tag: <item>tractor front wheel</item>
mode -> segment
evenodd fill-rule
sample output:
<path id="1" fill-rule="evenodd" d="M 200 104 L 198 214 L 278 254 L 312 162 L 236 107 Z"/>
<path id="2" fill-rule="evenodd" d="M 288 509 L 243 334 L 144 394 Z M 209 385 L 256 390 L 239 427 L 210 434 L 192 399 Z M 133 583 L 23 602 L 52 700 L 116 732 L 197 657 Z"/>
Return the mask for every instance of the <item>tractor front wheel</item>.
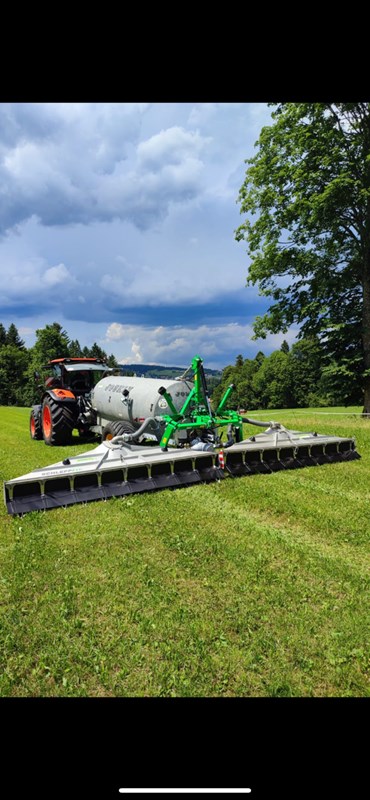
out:
<path id="1" fill-rule="evenodd" d="M 33 440 L 42 440 L 43 436 L 40 418 L 40 415 L 36 413 L 32 409 L 30 416 L 30 435 Z"/>
<path id="2" fill-rule="evenodd" d="M 71 407 L 55 401 L 50 396 L 46 396 L 43 402 L 42 411 L 42 432 L 45 444 L 50 445 L 66 445 L 70 444 L 72 436 L 72 431 L 75 426 L 75 416 L 74 411 Z"/>

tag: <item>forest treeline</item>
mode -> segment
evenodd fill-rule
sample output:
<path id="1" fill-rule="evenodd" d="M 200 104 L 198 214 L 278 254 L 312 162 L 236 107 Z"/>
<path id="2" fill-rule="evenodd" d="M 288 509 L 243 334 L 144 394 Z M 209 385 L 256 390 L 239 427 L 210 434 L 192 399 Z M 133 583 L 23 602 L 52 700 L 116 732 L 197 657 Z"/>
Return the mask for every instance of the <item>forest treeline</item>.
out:
<path id="1" fill-rule="evenodd" d="M 363 394 L 360 373 L 357 379 L 353 371 L 353 364 L 348 368 L 345 362 L 339 364 L 333 359 L 329 361 L 317 337 L 313 336 L 302 339 L 290 347 L 285 340 L 280 349 L 266 356 L 260 351 L 253 360 L 238 354 L 235 364 L 223 368 L 221 381 L 215 386 L 217 378 L 208 379 L 214 408 L 229 385 L 234 382 L 236 388 L 227 404 L 232 408 L 257 409 L 362 404 Z M 58 357 L 95 357 L 103 359 L 112 367 L 119 366 L 113 354 L 109 355 L 95 342 L 91 348 L 80 346 L 78 340 L 72 340 L 59 323 L 55 322 L 36 331 L 36 342 L 31 348 L 27 348 L 15 325 L 11 324 L 7 330 L 0 322 L 0 405 L 29 406 L 38 401 L 39 393 L 34 375 L 49 360 Z"/>
<path id="2" fill-rule="evenodd" d="M 359 404 L 363 403 L 363 392 L 360 373 L 357 377 L 345 363 L 338 364 L 334 359 L 329 360 L 317 337 L 311 336 L 300 340 L 290 347 L 285 340 L 280 348 L 266 357 L 261 351 L 252 359 L 244 358 L 241 354 L 237 356 L 235 364 L 227 366 L 223 371 L 221 381 L 213 392 L 212 399 L 215 408 L 223 393 L 232 382 L 237 387 L 230 397 L 228 404 L 230 408 L 253 409 L 310 407 Z"/>
<path id="3" fill-rule="evenodd" d="M 0 323 L 0 405 L 10 405 L 29 406 L 38 401 L 39 393 L 34 375 L 35 371 L 40 372 L 43 365 L 52 359 L 60 357 L 91 357 L 102 358 L 112 367 L 117 367 L 118 363 L 113 355 L 109 355 L 95 342 L 91 348 L 81 347 L 77 339 L 73 341 L 59 323 L 55 322 L 36 331 L 36 342 L 31 348 L 27 348 L 20 336 L 17 327 L 12 322 L 7 331 L 2 323 Z"/>

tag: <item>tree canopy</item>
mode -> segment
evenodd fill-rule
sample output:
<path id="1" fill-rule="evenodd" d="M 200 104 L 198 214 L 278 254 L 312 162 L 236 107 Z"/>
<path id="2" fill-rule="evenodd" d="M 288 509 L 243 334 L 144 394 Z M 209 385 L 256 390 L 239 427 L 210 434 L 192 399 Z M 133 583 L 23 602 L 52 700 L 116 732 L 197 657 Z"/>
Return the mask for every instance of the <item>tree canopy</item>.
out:
<path id="1" fill-rule="evenodd" d="M 299 323 L 301 337 L 318 335 L 328 367 L 327 379 L 346 386 L 348 401 L 363 390 L 365 411 L 370 412 L 370 103 L 355 103 L 282 103 L 272 112 L 273 124 L 262 129 L 259 137 L 257 154 L 247 161 L 246 177 L 239 194 L 241 213 L 247 216 L 236 232 L 236 240 L 246 240 L 251 261 L 247 282 L 259 285 L 260 293 L 273 299 L 267 314 L 256 318 L 254 328 L 256 337 L 265 337 L 267 332 L 286 332 L 290 325 Z"/>
<path id="2" fill-rule="evenodd" d="M 229 365 L 223 369 L 221 381 L 212 394 L 212 401 L 215 408 L 230 384 L 234 383 L 236 388 L 230 397 L 229 408 L 256 409 L 340 405 L 345 403 L 345 388 L 328 380 L 323 363 L 323 351 L 317 336 L 311 336 L 294 343 L 291 348 L 281 348 L 264 357 L 260 351 L 254 359 L 242 359 L 238 356 L 234 365 Z M 361 398 L 361 394 L 353 398 L 353 403 L 358 404 Z"/>

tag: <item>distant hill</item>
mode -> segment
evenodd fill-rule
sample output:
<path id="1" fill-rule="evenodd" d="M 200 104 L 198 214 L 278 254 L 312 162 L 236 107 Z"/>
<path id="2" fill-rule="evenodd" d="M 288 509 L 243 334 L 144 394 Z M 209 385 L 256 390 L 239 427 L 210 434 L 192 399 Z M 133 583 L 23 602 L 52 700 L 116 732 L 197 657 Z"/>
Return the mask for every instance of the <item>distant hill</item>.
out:
<path id="1" fill-rule="evenodd" d="M 119 367 L 123 374 L 134 373 L 139 377 L 143 376 L 152 378 L 165 379 L 172 379 L 179 376 L 185 372 L 186 367 L 171 367 L 159 365 L 151 365 L 134 363 L 132 364 L 119 364 Z M 213 369 L 205 368 L 206 375 L 218 381 L 221 380 L 222 371 Z"/>

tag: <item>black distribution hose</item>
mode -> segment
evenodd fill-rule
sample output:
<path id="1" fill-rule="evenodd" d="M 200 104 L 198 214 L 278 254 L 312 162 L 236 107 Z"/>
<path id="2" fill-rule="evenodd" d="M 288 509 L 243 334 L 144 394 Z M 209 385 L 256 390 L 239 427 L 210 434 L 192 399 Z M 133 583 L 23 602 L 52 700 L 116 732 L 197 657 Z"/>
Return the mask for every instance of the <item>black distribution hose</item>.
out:
<path id="1" fill-rule="evenodd" d="M 153 428 L 157 429 L 158 423 L 154 417 L 147 417 L 139 428 L 134 432 L 129 434 L 125 434 L 125 441 L 128 443 L 135 441 L 149 428 L 153 426 Z"/>
<path id="2" fill-rule="evenodd" d="M 242 420 L 243 423 L 250 424 L 265 428 L 265 429 L 272 425 L 277 423 L 259 421 L 252 419 L 243 417 Z"/>

